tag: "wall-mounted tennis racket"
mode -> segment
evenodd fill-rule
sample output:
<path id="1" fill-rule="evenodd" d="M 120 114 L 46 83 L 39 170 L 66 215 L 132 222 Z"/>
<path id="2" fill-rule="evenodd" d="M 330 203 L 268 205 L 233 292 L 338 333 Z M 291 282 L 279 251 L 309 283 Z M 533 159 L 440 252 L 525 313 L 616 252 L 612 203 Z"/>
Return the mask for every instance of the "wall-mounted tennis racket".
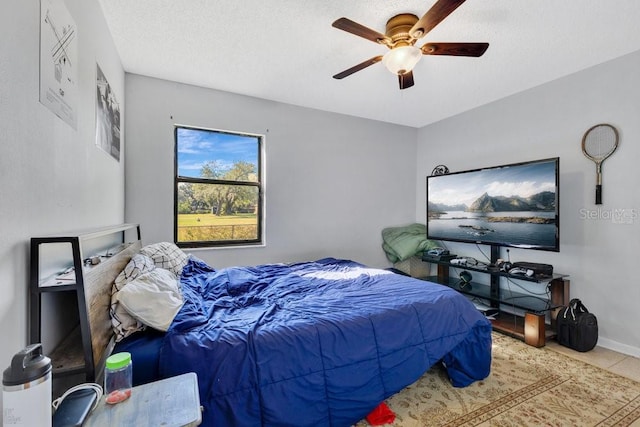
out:
<path id="1" fill-rule="evenodd" d="M 607 158 L 611 156 L 618 146 L 619 141 L 619 137 L 617 129 L 611 125 L 607 124 L 599 124 L 592 127 L 586 131 L 582 139 L 582 150 L 585 156 L 596 163 L 596 187 L 595 204 L 602 204 L 602 164 Z"/>

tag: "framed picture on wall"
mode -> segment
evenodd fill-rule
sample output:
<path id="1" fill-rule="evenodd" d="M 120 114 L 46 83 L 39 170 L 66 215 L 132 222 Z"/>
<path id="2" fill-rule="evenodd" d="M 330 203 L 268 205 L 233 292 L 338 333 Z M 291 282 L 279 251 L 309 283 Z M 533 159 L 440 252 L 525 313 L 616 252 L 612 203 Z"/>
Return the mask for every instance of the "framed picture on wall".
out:
<path id="1" fill-rule="evenodd" d="M 76 85 L 77 77 L 78 38 L 75 22 L 62 0 L 41 0 L 40 37 L 40 90 L 39 99 L 41 103 L 72 127 L 77 130 L 77 108 L 78 90 Z"/>
<path id="2" fill-rule="evenodd" d="M 101 149 L 109 154 L 118 161 L 120 160 L 120 107 L 115 95 L 99 65 L 96 65 L 96 145 Z"/>

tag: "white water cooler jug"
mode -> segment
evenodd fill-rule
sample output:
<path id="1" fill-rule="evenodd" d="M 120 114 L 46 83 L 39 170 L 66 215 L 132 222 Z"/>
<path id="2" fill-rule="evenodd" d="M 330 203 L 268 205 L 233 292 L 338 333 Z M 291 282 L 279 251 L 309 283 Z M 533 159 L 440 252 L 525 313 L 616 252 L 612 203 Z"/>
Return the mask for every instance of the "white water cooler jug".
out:
<path id="1" fill-rule="evenodd" d="M 11 366 L 3 371 L 3 427 L 16 426 L 36 426 L 51 427 L 52 421 L 52 414 L 51 397 L 52 393 L 51 378 L 51 360 L 42 354 L 42 344 L 32 344 L 13 356 Z"/>

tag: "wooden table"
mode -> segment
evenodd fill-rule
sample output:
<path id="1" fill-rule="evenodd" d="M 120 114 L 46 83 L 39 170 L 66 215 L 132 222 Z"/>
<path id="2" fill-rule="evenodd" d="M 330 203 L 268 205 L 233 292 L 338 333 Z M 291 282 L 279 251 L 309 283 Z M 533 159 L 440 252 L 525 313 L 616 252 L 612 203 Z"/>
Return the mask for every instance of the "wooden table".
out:
<path id="1" fill-rule="evenodd" d="M 84 426 L 89 427 L 95 427 L 130 426 L 134 427 L 155 426 L 171 427 L 198 426 L 202 420 L 197 379 L 196 373 L 189 373 L 134 387 L 130 398 L 123 402 L 113 405 L 106 404 L 104 395 L 98 406 L 85 421 Z"/>

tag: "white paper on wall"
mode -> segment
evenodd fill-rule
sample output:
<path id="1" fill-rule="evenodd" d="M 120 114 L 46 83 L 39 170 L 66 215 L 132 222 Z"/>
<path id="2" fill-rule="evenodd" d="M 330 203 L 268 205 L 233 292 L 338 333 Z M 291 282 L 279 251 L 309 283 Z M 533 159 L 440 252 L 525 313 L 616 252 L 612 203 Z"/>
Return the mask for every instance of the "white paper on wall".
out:
<path id="1" fill-rule="evenodd" d="M 77 26 L 62 0 L 41 0 L 40 37 L 40 102 L 76 130 L 77 128 Z"/>

